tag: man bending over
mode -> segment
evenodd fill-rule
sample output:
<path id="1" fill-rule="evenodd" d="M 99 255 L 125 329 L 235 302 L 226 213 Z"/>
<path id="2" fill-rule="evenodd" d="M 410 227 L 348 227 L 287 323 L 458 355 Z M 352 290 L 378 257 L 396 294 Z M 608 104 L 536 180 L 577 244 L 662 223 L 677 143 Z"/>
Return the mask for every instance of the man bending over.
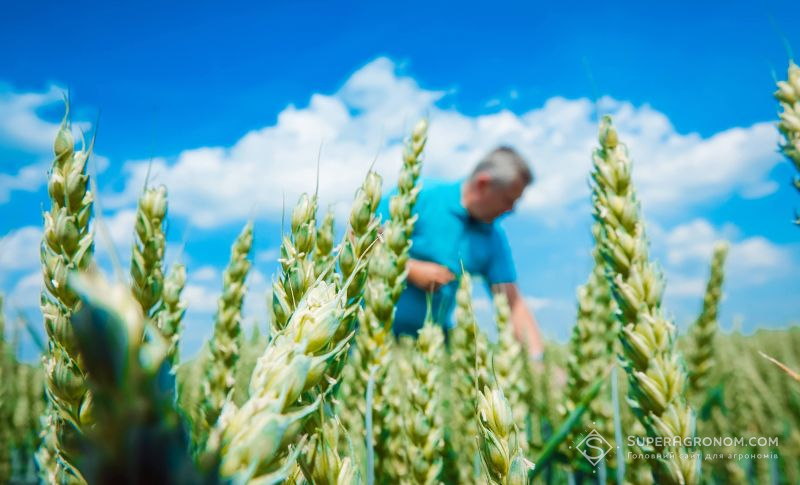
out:
<path id="1" fill-rule="evenodd" d="M 498 223 L 499 217 L 512 211 L 516 203 L 533 180 L 532 173 L 525 160 L 513 149 L 500 146 L 479 162 L 468 178 L 451 182 L 424 180 L 414 211 L 418 216 L 413 232 L 408 269 L 407 287 L 399 299 L 393 328 L 396 334 L 409 334 L 415 336 L 423 324 L 426 311 L 426 292 L 433 292 L 433 313 L 437 322 L 449 323 L 454 306 L 457 283 L 456 275 L 461 273 L 461 264 L 468 273 L 481 276 L 494 292 L 503 292 L 507 295 L 511 311 L 511 319 L 515 335 L 533 358 L 540 358 L 543 351 L 543 343 L 535 318 L 526 306 L 516 283 L 516 272 L 506 235 Z M 388 216 L 388 196 L 383 199 L 378 211 L 385 221 Z"/>

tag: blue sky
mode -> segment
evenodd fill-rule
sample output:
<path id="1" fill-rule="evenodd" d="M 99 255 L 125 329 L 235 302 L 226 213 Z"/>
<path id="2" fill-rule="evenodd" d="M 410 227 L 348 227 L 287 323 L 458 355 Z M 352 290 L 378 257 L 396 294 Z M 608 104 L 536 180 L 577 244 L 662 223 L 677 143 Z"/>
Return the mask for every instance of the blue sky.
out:
<path id="1" fill-rule="evenodd" d="M 255 265 L 246 306 L 247 325 L 266 322 L 265 298 L 275 267 L 283 195 L 290 205 L 301 191 L 311 191 L 320 144 L 323 205 L 333 205 L 341 232 L 352 193 L 374 157 L 389 187 L 397 176 L 401 139 L 419 115 L 431 116 L 430 142 L 424 174 L 433 178 L 465 175 L 480 156 L 498 143 L 514 144 L 530 159 L 538 178 L 515 213 L 504 220 L 520 274 L 519 283 L 547 335 L 564 340 L 575 317 L 574 293 L 591 269 L 587 179 L 599 112 L 612 114 L 630 149 L 654 253 L 668 280 L 665 308 L 683 328 L 698 311 L 713 241 L 724 238 L 732 244 L 721 321 L 724 328 L 782 327 L 800 318 L 800 245 L 790 217 L 800 201 L 789 185 L 793 169 L 778 156 L 773 73 L 784 78 L 788 57 L 783 40 L 800 50 L 800 33 L 789 20 L 800 18 L 797 2 L 730 2 L 724 7 L 676 1 L 658 7 L 639 2 L 596 2 L 563 6 L 504 2 L 451 4 L 428 1 L 389 6 L 380 2 L 273 2 L 268 5 L 142 2 L 130 7 L 102 3 L 14 5 L 0 21 L 0 42 L 5 45 L 0 84 L 0 288 L 8 297 L 9 312 L 20 308 L 36 319 L 41 210 L 47 203 L 44 183 L 63 92 L 69 88 L 76 125 L 97 136 L 95 163 L 100 202 L 117 251 L 126 265 L 129 258 L 135 202 L 149 158 L 154 160 L 153 182 L 166 184 L 170 192 L 169 259 L 188 263 L 190 308 L 183 349 L 191 354 L 208 334 L 230 243 L 249 216 L 256 219 Z M 98 259 L 109 268 L 108 245 L 98 240 Z M 489 306 L 480 292 L 478 308 Z"/>

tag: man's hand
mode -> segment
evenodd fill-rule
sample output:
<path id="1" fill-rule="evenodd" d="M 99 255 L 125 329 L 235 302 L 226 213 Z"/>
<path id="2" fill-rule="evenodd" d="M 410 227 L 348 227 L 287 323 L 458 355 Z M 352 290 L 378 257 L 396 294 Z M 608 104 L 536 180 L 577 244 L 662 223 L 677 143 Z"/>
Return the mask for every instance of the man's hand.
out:
<path id="1" fill-rule="evenodd" d="M 442 287 L 455 279 L 455 275 L 444 266 L 436 263 L 425 261 L 409 259 L 408 264 L 408 272 L 407 281 L 423 291 L 436 291 Z"/>

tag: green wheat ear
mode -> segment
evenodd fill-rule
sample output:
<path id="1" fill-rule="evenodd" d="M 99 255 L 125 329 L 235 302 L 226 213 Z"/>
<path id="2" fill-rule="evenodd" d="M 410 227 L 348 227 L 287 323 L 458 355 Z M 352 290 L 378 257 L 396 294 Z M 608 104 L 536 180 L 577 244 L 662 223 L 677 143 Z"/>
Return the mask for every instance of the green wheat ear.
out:
<path id="1" fill-rule="evenodd" d="M 405 434 L 408 438 L 408 459 L 410 464 L 409 469 L 415 483 L 425 484 L 438 483 L 442 474 L 445 432 L 442 411 L 443 398 L 442 385 L 442 373 L 445 354 L 444 341 L 444 333 L 441 326 L 433 321 L 429 296 L 427 316 L 424 324 L 418 335 L 411 361 L 412 372 L 410 400 L 407 417 L 404 422 L 405 426 Z"/>
<path id="2" fill-rule="evenodd" d="M 283 237 L 281 248 L 281 256 L 279 260 L 282 270 L 279 276 L 273 284 L 272 299 L 272 318 L 271 325 L 274 333 L 284 328 L 302 297 L 316 278 L 314 261 L 311 256 L 315 247 L 316 233 L 316 219 L 317 203 L 316 196 L 310 197 L 306 194 L 302 194 L 292 212 L 291 227 L 291 235 Z"/>
<path id="3" fill-rule="evenodd" d="M 134 295 L 141 305 L 146 316 L 152 317 L 157 304 L 161 301 L 164 282 L 164 274 L 163 263 L 166 244 L 166 238 L 164 230 L 164 224 L 167 211 L 167 194 L 166 187 L 147 188 L 139 199 L 135 227 L 136 240 L 132 249 L 131 272 L 131 285 Z"/>
<path id="4" fill-rule="evenodd" d="M 84 271 L 90 266 L 94 248 L 93 235 L 89 225 L 93 203 L 86 166 L 92 146 L 76 152 L 67 103 L 66 110 L 54 142 L 54 159 L 49 173 L 47 189 L 52 208 L 44 213 L 44 232 L 40 250 L 44 287 L 41 297 L 40 305 L 48 338 L 48 349 L 43 357 L 49 402 L 47 422 L 37 456 L 40 478 L 47 483 L 83 483 L 84 479 L 73 464 L 80 451 L 75 447 L 86 427 L 92 424 L 91 397 L 86 385 L 86 371 L 78 354 L 74 331 L 70 319 L 82 307 L 78 295 L 66 284 L 70 271 Z"/>
<path id="5" fill-rule="evenodd" d="M 775 98 L 779 101 L 782 111 L 779 116 L 778 128 L 784 140 L 780 147 L 781 151 L 793 164 L 798 172 L 800 172 L 800 68 L 795 63 L 790 61 L 788 72 L 788 79 L 777 83 L 778 89 L 774 94 Z M 800 177 L 795 177 L 792 184 L 800 192 Z M 795 223 L 800 225 L 800 214 L 796 214 Z"/>
<path id="6" fill-rule="evenodd" d="M 203 419 L 196 422 L 195 439 L 198 449 L 202 450 L 209 430 L 217 420 L 230 392 L 235 384 L 236 365 L 241 344 L 241 312 L 246 289 L 245 281 L 251 265 L 248 258 L 253 242 L 253 223 L 247 223 L 233 244 L 229 263 L 223 275 L 223 289 L 218 304 L 213 337 L 209 343 L 209 359 L 205 372 L 205 379 L 203 383 Z"/>
<path id="7" fill-rule="evenodd" d="M 606 115 L 601 122 L 599 138 L 600 146 L 593 154 L 592 191 L 595 218 L 601 225 L 601 251 L 605 260 L 614 298 L 619 309 L 617 315 L 621 328 L 620 341 L 622 345 L 624 366 L 628 375 L 630 402 L 637 417 L 650 437 L 690 437 L 694 436 L 694 413 L 685 400 L 687 376 L 682 357 L 675 347 L 675 326 L 662 315 L 661 304 L 663 281 L 654 264 L 649 260 L 643 220 L 631 177 L 631 165 L 626 147 L 619 140 L 610 118 Z M 666 484 L 693 484 L 697 482 L 697 463 L 684 447 L 668 447 L 652 450 L 658 452 L 672 452 L 675 458 L 654 458 L 651 462 L 655 482 Z"/>
<path id="8" fill-rule="evenodd" d="M 710 275 L 706 288 L 701 314 L 689 331 L 689 345 L 687 351 L 687 361 L 689 368 L 689 389 L 690 395 L 696 402 L 702 402 L 705 394 L 711 386 L 710 373 L 714 365 L 714 353 L 715 341 L 719 326 L 717 320 L 718 309 L 722 294 L 722 285 L 724 277 L 724 265 L 729 246 L 724 243 L 718 243 L 715 247 L 712 259 Z"/>
<path id="9" fill-rule="evenodd" d="M 501 388 L 495 385 L 494 387 L 485 386 L 483 390 L 478 392 L 477 418 L 478 424 L 478 441 L 481 459 L 488 483 L 492 485 L 508 485 L 528 482 L 528 473 L 534 469 L 533 463 L 524 458 L 519 447 L 514 448 L 513 442 L 519 442 L 519 439 L 513 439 L 513 434 L 518 432 L 514 424 L 511 407 Z"/>

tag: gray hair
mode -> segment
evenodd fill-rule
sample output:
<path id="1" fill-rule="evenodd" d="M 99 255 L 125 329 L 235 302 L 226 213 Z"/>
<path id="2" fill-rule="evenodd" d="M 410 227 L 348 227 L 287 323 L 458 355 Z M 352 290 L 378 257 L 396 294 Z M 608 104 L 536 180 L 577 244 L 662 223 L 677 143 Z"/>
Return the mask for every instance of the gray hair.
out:
<path id="1" fill-rule="evenodd" d="M 500 146 L 489 153 L 476 165 L 470 177 L 472 179 L 479 173 L 485 173 L 489 175 L 493 183 L 505 187 L 512 185 L 516 180 L 522 180 L 526 186 L 532 183 L 534 178 L 531 170 L 528 164 L 517 151 L 510 147 L 506 146 Z"/>

